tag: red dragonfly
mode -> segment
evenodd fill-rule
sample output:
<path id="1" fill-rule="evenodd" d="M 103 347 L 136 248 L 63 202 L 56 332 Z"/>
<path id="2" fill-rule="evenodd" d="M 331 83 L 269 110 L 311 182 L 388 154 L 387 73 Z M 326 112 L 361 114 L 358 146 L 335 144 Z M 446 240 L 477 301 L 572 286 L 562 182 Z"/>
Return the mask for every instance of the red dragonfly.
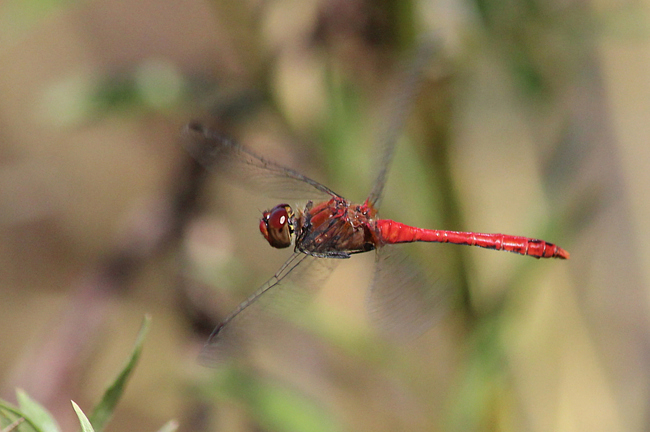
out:
<path id="1" fill-rule="evenodd" d="M 569 253 L 556 245 L 542 240 L 510 235 L 424 229 L 377 217 L 377 204 L 381 197 L 393 144 L 389 144 L 382 170 L 371 194 L 362 204 L 354 204 L 323 185 L 295 171 L 267 160 L 218 133 L 197 123 L 189 123 L 182 134 L 187 150 L 207 168 L 223 171 L 236 181 L 256 190 L 271 191 L 290 190 L 292 194 L 309 194 L 313 197 L 302 207 L 295 208 L 286 203 L 282 203 L 263 213 L 258 226 L 262 234 L 273 248 L 293 248 L 294 252 L 276 274 L 238 307 L 214 330 L 207 343 L 203 354 L 211 361 L 240 341 L 233 334 L 246 332 L 246 323 L 255 322 L 249 319 L 259 313 L 259 306 L 273 301 L 273 293 L 279 295 L 297 285 L 302 289 L 315 288 L 328 272 L 328 264 L 334 262 L 331 258 L 345 259 L 354 254 L 377 250 L 378 256 L 386 245 L 400 243 L 423 242 L 451 243 L 507 251 L 539 258 L 552 258 L 569 259 Z M 409 281 L 399 280 L 411 277 L 404 271 L 389 267 L 396 264 L 389 260 L 378 259 L 378 265 L 370 295 L 371 308 L 380 310 L 386 320 L 395 320 L 391 315 L 400 314 L 416 320 L 422 315 L 409 310 L 398 312 L 399 307 L 413 308 L 412 304 L 405 306 L 400 304 L 401 291 Z"/>

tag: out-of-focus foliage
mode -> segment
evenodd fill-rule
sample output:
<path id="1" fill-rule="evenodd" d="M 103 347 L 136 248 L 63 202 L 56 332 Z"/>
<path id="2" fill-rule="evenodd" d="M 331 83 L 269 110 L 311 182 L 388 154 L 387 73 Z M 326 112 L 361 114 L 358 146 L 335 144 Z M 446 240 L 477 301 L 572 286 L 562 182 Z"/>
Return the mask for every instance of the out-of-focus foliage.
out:
<path id="1" fill-rule="evenodd" d="M 126 383 L 136 364 L 141 352 L 144 339 L 150 323 L 150 318 L 146 316 L 139 333 L 132 354 L 114 381 L 109 385 L 100 402 L 94 409 L 90 420 L 73 400 L 72 406 L 78 418 L 82 432 L 103 431 L 125 389 Z M 14 407 L 9 402 L 0 401 L 0 416 L 3 426 L 3 431 L 24 430 L 28 427 L 37 432 L 58 432 L 62 430 L 49 411 L 33 399 L 25 391 L 18 389 L 17 396 L 19 407 Z M 173 421 L 163 430 L 170 431 L 175 430 Z M 16 421 L 18 419 L 24 420 L 24 425 Z"/>

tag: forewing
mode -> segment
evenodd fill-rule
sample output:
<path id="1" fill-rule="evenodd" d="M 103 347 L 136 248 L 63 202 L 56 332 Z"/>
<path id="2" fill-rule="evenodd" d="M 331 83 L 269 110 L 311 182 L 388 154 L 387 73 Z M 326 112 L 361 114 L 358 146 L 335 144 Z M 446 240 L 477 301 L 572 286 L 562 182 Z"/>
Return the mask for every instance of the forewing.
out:
<path id="1" fill-rule="evenodd" d="M 397 141 L 403 132 L 405 123 L 414 101 L 421 87 L 424 76 L 424 69 L 430 61 L 436 48 L 435 41 L 425 41 L 420 43 L 411 64 L 405 68 L 398 90 L 389 98 L 386 111 L 382 115 L 386 120 L 380 132 L 377 148 L 377 154 L 379 155 L 377 176 L 372 190 L 368 198 L 368 202 L 378 209 L 380 204 Z"/>
<path id="2" fill-rule="evenodd" d="M 287 315 L 301 311 L 330 275 L 337 261 L 333 259 L 320 258 L 300 253 L 294 253 L 273 277 L 266 282 L 253 294 L 238 306 L 212 333 L 200 356 L 201 363 L 211 366 L 217 365 L 225 360 L 242 355 L 248 347 L 261 341 L 266 337 L 273 338 L 273 332 L 281 328 L 280 324 Z"/>
<path id="3" fill-rule="evenodd" d="M 322 201 L 338 195 L 327 187 L 295 171 L 265 159 L 227 137 L 196 122 L 192 122 L 185 126 L 181 134 L 181 139 L 184 147 L 196 160 L 209 170 L 225 174 L 230 180 L 255 192 L 261 192 L 272 198 L 288 200 L 299 199 L 310 199 L 314 201 Z"/>
<path id="4" fill-rule="evenodd" d="M 432 283 L 425 277 L 404 252 L 399 249 L 400 245 L 393 245 L 386 247 L 382 247 L 377 252 L 374 278 L 367 296 L 367 307 L 371 320 L 383 334 L 398 340 L 406 340 L 415 338 L 431 328 L 444 314 L 448 310 L 452 291 L 451 286 L 439 280 Z"/>

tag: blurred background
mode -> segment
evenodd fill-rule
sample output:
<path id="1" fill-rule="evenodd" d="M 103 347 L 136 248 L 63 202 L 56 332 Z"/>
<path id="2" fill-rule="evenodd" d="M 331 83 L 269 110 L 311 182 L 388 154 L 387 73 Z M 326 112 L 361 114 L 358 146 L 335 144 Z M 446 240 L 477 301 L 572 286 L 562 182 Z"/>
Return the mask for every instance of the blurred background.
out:
<path id="1" fill-rule="evenodd" d="M 0 322 L 0 397 L 12 401 L 17 386 L 48 407 L 66 430 L 78 429 L 70 398 L 89 412 L 128 356 L 144 313 L 153 319 L 138 366 L 108 430 L 158 430 L 168 419 L 178 419 L 181 431 L 523 431 L 641 431 L 650 428 L 650 346 L 648 312 L 650 189 L 649 1 L 440 0 L 124 1 L 8 0 L 0 3 Z M 475 248 L 433 244 L 413 248 L 414 268 L 457 294 L 436 326 L 415 340 L 397 342 L 384 337 L 369 322 L 363 303 L 373 270 L 373 253 L 342 262 L 299 319 L 286 323 L 287 333 L 235 362 L 212 369 L 195 361 L 212 327 L 278 269 L 290 252 L 270 249 L 257 230 L 260 211 L 278 203 L 243 190 L 194 163 L 178 141 L 182 126 L 196 117 L 256 151 L 308 175 L 355 202 L 364 201 L 376 175 L 377 146 L 399 116 L 400 80 L 424 38 L 437 45 L 422 73 L 422 85 L 400 138 L 380 214 L 426 228 L 496 232 L 542 238 L 570 251 L 570 261 L 542 260 Z"/>

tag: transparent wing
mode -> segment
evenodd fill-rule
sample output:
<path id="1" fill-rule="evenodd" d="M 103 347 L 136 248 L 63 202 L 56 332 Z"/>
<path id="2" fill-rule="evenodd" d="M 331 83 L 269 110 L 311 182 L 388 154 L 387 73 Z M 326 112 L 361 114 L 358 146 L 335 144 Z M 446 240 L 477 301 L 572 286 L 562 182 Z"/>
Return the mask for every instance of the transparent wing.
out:
<path id="1" fill-rule="evenodd" d="M 219 173 L 223 173 L 232 181 L 253 191 L 265 193 L 269 197 L 288 200 L 295 199 L 310 199 L 316 201 L 322 201 L 338 195 L 325 186 L 293 170 L 262 158 L 243 146 L 239 145 L 229 138 L 196 122 L 192 122 L 185 126 L 181 134 L 182 143 L 186 150 L 200 163 L 208 169 Z"/>
<path id="2" fill-rule="evenodd" d="M 367 306 L 370 317 L 373 322 L 381 332 L 390 337 L 398 340 L 411 339 L 420 335 L 433 326 L 444 314 L 449 309 L 452 291 L 451 286 L 443 283 L 439 280 L 431 284 L 398 245 L 378 249 L 376 257 L 376 265 L 374 278 L 367 297 Z"/>
<path id="3" fill-rule="evenodd" d="M 301 311 L 330 275 L 337 262 L 335 259 L 317 258 L 313 256 L 300 253 L 293 253 L 276 274 L 259 288 L 256 292 L 243 302 L 213 331 L 200 356 L 200 362 L 211 367 L 230 358 L 243 354 L 250 343 L 254 343 L 267 336 L 272 337 L 274 329 L 279 329 L 278 320 L 288 314 Z"/>
<path id="4" fill-rule="evenodd" d="M 412 63 L 407 67 L 401 80 L 399 89 L 388 101 L 388 112 L 384 117 L 388 120 L 382 128 L 377 151 L 379 155 L 377 176 L 372 190 L 367 201 L 376 208 L 379 207 L 388 173 L 392 160 L 396 143 L 402 131 L 414 100 L 421 86 L 424 75 L 424 69 L 433 56 L 436 45 L 434 41 L 426 41 L 419 44 Z"/>

